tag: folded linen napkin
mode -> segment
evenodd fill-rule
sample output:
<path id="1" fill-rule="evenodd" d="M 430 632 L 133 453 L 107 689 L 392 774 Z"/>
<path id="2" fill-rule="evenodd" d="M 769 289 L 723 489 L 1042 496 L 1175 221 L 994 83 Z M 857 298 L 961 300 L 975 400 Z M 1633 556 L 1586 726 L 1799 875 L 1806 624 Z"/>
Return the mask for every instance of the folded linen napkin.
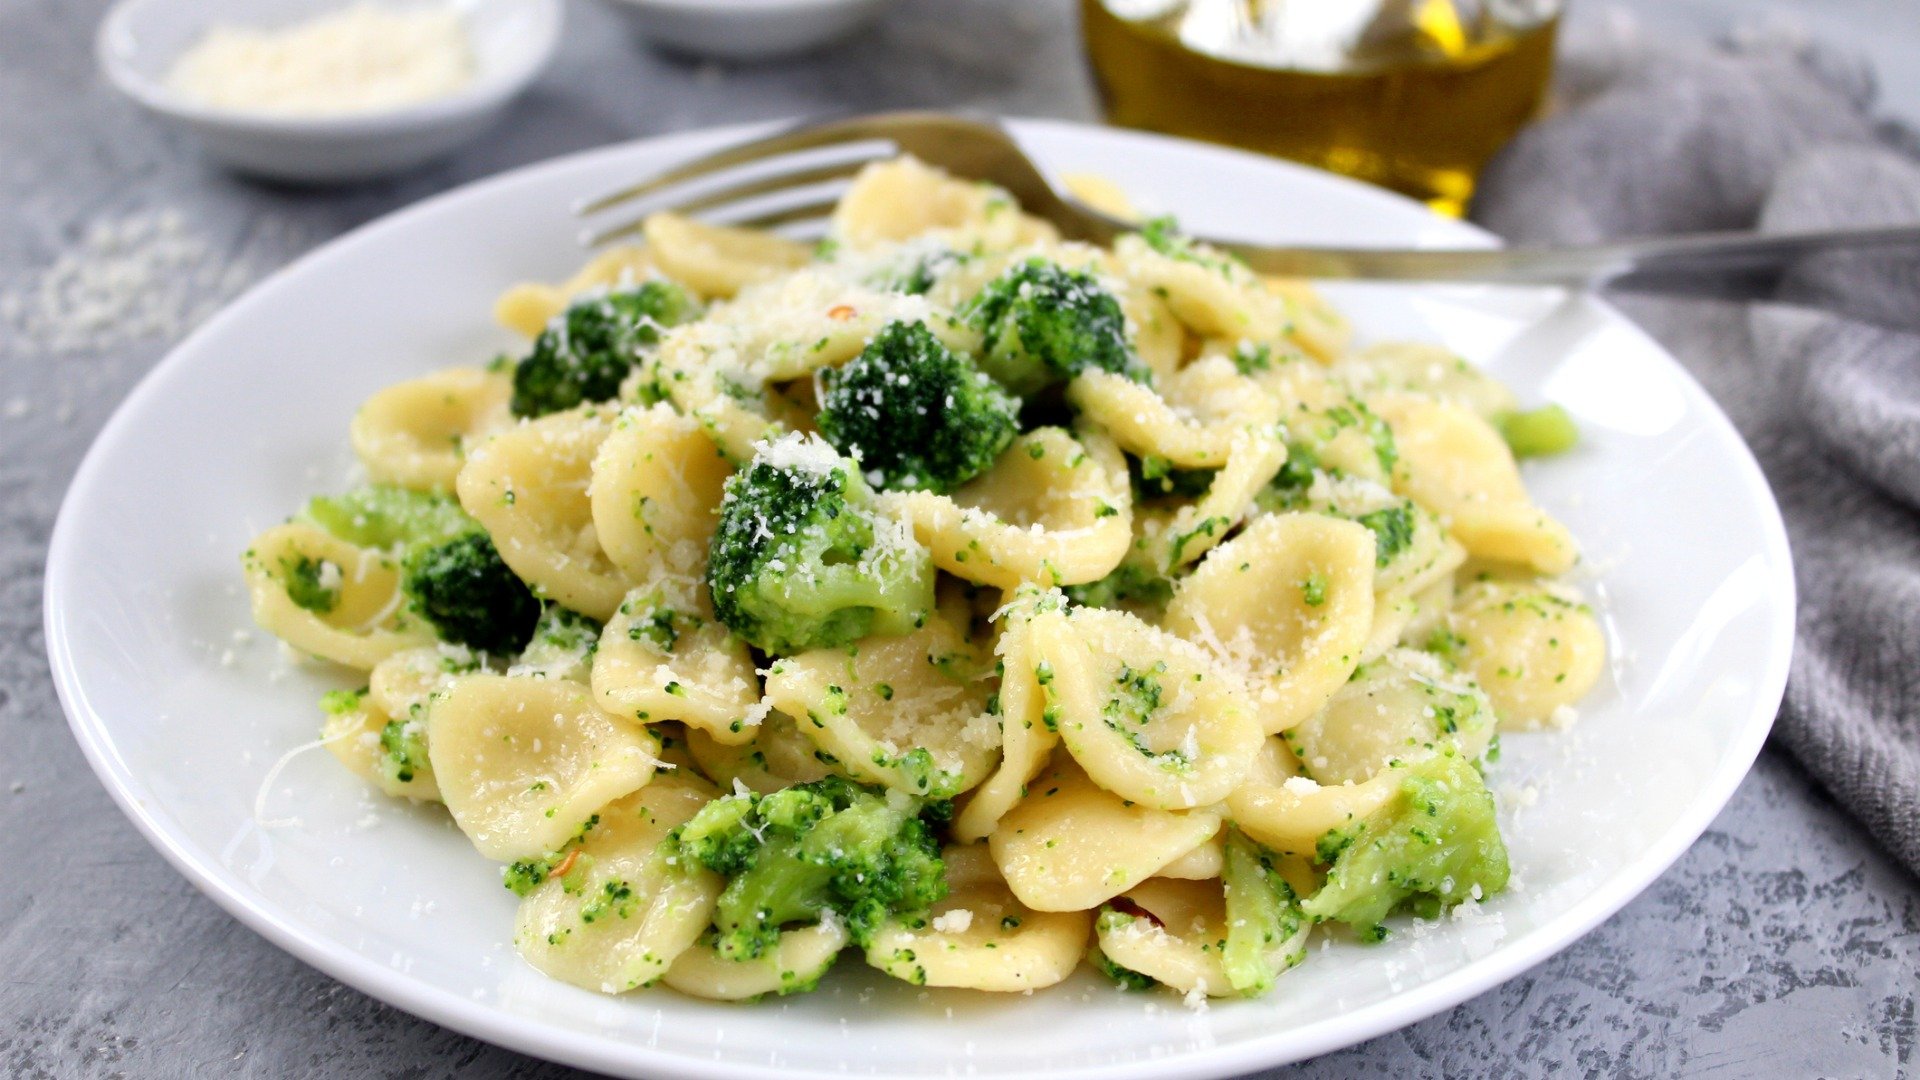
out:
<path id="1" fill-rule="evenodd" d="M 1796 653 L 1775 736 L 1910 869 L 1920 874 L 1920 258 L 1857 256 L 1830 259 L 1796 274 L 1787 292 L 1817 309 L 1620 297 L 1621 306 L 1673 350 L 1725 407 L 1756 453 L 1782 505 L 1794 551 L 1800 603 Z M 1573 28 L 1564 46 L 1557 112 L 1522 133 L 1489 169 L 1473 211 L 1476 220 L 1514 241 L 1582 242 L 1634 235 L 1731 228 L 1779 230 L 1920 222 L 1920 142 L 1911 131 L 1870 119 L 1875 90 L 1864 62 L 1776 34 L 1713 46 L 1659 43 L 1617 19 Z"/>

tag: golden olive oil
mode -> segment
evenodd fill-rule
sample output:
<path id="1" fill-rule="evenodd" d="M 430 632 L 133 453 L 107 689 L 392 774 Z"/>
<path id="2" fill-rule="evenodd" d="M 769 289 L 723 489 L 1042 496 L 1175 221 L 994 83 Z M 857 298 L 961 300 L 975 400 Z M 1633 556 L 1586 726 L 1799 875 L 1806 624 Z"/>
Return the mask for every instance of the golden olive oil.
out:
<path id="1" fill-rule="evenodd" d="M 1282 55 L 1262 56 L 1258 40 L 1216 50 L 1194 40 L 1191 8 L 1202 0 L 1163 3 L 1145 17 L 1123 18 L 1104 0 L 1081 0 L 1085 44 L 1108 119 L 1112 123 L 1250 148 L 1311 164 L 1406 193 L 1447 214 L 1463 214 L 1481 168 L 1541 106 L 1552 68 L 1558 18 L 1518 27 L 1459 18 L 1450 0 L 1414 0 L 1404 32 L 1363 41 L 1331 61 L 1302 67 Z M 1252 13 L 1277 0 L 1231 0 Z M 1360 0 L 1306 0 L 1318 4 L 1354 4 Z"/>

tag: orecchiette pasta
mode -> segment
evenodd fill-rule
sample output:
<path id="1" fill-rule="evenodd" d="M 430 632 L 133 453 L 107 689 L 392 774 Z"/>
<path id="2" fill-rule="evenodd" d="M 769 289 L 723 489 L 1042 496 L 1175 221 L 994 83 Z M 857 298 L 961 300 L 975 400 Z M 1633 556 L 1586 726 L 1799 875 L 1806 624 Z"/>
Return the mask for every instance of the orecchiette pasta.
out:
<path id="1" fill-rule="evenodd" d="M 748 730 L 752 737 L 746 743 L 726 744 L 697 727 L 688 730 L 689 748 L 702 771 L 717 784 L 729 788 L 739 785 L 767 794 L 793 785 L 818 781 L 834 773 L 820 758 L 813 742 L 801 733 L 794 718 L 769 709 L 759 724 Z"/>
<path id="2" fill-rule="evenodd" d="M 1005 883 L 984 844 L 948 847 L 942 852 L 949 889 L 947 897 L 924 914 L 893 922 L 881 930 L 865 948 L 868 962 L 894 976 L 916 984 L 1005 992 L 1028 991 L 1054 985 L 1070 975 L 1085 953 L 1091 918 L 1086 911 L 1037 911 L 1022 904 Z"/>
<path id="3" fill-rule="evenodd" d="M 1318 714 L 1282 735 L 1298 759 L 1304 774 L 1324 784 L 1362 783 L 1395 761 L 1411 760 L 1435 752 L 1444 741 L 1472 758 L 1484 752 L 1495 728 L 1491 707 L 1479 687 L 1455 674 L 1428 653 L 1399 649 L 1357 673 Z"/>
<path id="4" fill-rule="evenodd" d="M 1354 392 L 1371 397 L 1383 394 L 1410 394 L 1464 407 L 1486 419 L 1518 407 L 1512 391 L 1460 356 L 1440 346 L 1422 342 L 1384 342 L 1363 350 L 1340 368 L 1341 375 Z"/>
<path id="5" fill-rule="evenodd" d="M 1030 627 L 1031 618 L 1043 608 L 1057 609 L 1065 601 L 1056 593 L 1042 593 L 1028 589 L 1008 602 L 1004 625 L 995 647 L 1002 671 L 999 687 L 1001 760 L 995 772 L 974 791 L 954 817 L 953 834 L 962 843 L 986 838 L 1001 818 L 1020 800 L 1029 782 L 1044 768 L 1059 740 L 1056 731 L 1046 723 L 1044 692 L 1036 677 L 1036 667 L 1041 661 Z"/>
<path id="6" fill-rule="evenodd" d="M 537 591 L 572 609 L 602 621 L 612 617 L 633 584 L 599 545 L 590 493 L 592 469 L 601 445 L 613 430 L 609 412 L 587 405 L 577 410 L 543 417 L 501 432 L 474 450 L 458 475 L 457 490 L 462 507 L 488 530 L 504 562 Z"/>
<path id="7" fill-rule="evenodd" d="M 645 248 L 619 246 L 605 250 L 591 260 L 569 280 L 557 285 L 535 282 L 522 283 L 507 290 L 495 304 L 495 317 L 500 324 L 529 338 L 535 337 L 577 297 L 595 290 L 646 279 L 654 272 L 653 260 Z"/>
<path id="8" fill-rule="evenodd" d="M 1316 855 L 1320 841 L 1327 835 L 1373 815 L 1391 799 L 1398 789 L 1398 777 L 1385 771 L 1362 783 L 1321 784 L 1303 775 L 1293 755 L 1280 738 L 1274 737 L 1265 744 L 1248 781 L 1229 795 L 1225 810 L 1235 824 L 1255 840 L 1277 852 L 1307 856 Z"/>
<path id="9" fill-rule="evenodd" d="M 520 899 L 513 939 L 525 962 L 558 980 L 610 994 L 655 984 L 722 1002 L 811 991 L 847 953 L 909 984 L 1006 993 L 1044 991 L 1087 962 L 1127 987 L 1162 984 L 1190 997 L 1265 993 L 1327 920 L 1377 941 L 1396 912 L 1428 918 L 1468 898 L 1494 903 L 1510 872 L 1487 784 L 1495 732 L 1564 726 L 1607 669 L 1602 622 L 1565 579 L 1578 548 L 1526 490 L 1516 459 L 1566 444 L 1516 433 L 1517 397 L 1490 376 L 1434 344 L 1355 344 L 1352 326 L 1306 282 L 1276 280 L 1154 218 L 1108 247 L 1067 240 L 996 189 L 902 158 L 861 168 L 818 245 L 659 213 L 643 222 L 643 244 L 604 251 L 567 281 L 516 285 L 495 304 L 498 321 L 533 340 L 522 356 L 401 381 L 368 399 L 348 431 L 370 482 L 259 534 L 242 563 L 255 619 L 294 648 L 350 671 L 324 702 L 320 744 L 372 789 L 446 812 Z M 1075 191 L 1129 221 L 1138 217 L 1124 191 L 1082 180 Z"/>
<path id="10" fill-rule="evenodd" d="M 1526 565 L 1542 573 L 1555 574 L 1571 569 L 1578 553 L 1566 528 L 1533 503 L 1523 487 L 1512 453 L 1497 432 L 1477 415 L 1461 407 L 1410 398 L 1384 399 L 1378 409 L 1394 431 L 1402 465 L 1394 486 L 1439 516 L 1470 553 L 1481 557 Z"/>
<path id="11" fill-rule="evenodd" d="M 760 697 L 759 681 L 747 646 L 727 632 L 690 586 L 635 589 L 607 622 L 592 660 L 591 683 L 596 702 L 606 711 L 642 722 L 678 721 L 724 744 L 740 744 L 752 738 Z"/>
<path id="12" fill-rule="evenodd" d="M 693 580 L 703 573 L 723 486 L 732 471 L 702 427 L 661 403 L 645 410 L 632 409 L 621 414 L 596 452 L 591 468 L 589 495 L 595 537 L 609 559 L 632 582 L 651 582 L 667 576 Z"/>
<path id="13" fill-rule="evenodd" d="M 322 727 L 321 742 L 351 772 L 389 796 L 433 802 L 441 799 L 430 768 L 398 770 L 385 767 L 390 758 L 388 743 L 401 732 L 393 731 L 393 725 L 408 723 L 405 712 L 399 714 L 400 720 L 364 695 L 351 705 L 330 711 Z"/>
<path id="14" fill-rule="evenodd" d="M 307 523 L 291 522 L 267 530 L 254 539 L 243 561 L 255 621 L 298 650 L 350 667 L 369 670 L 394 653 L 433 641 L 432 630 L 411 614 L 401 590 L 400 568 L 389 554 L 360 547 Z M 301 574 L 311 580 L 311 595 L 296 596 L 288 581 Z"/>
<path id="15" fill-rule="evenodd" d="M 455 821 L 484 855 L 503 862 L 559 848 L 610 801 L 648 785 L 659 763 L 658 737 L 638 724 L 623 721 L 597 709 L 587 688 L 570 681 L 474 674 L 454 681 L 428 710 L 427 749 L 443 797 Z"/>
<path id="16" fill-rule="evenodd" d="M 1004 191 L 982 184 L 956 180 L 909 157 L 866 167 L 856 179 L 833 214 L 833 236 L 856 249 L 928 236 L 948 241 L 956 249 L 964 250 L 977 245 L 987 250 L 1002 250 L 1053 237 L 1051 226 L 1023 214 Z"/>
<path id="17" fill-rule="evenodd" d="M 1140 236 L 1122 236 L 1113 246 L 1121 275 L 1161 295 L 1177 318 L 1202 337 L 1261 340 L 1282 338 L 1288 328 L 1286 300 L 1263 283 L 1240 263 L 1196 244 L 1173 251 L 1160 248 Z"/>
<path id="18" fill-rule="evenodd" d="M 1219 802 L 1243 779 L 1262 740 L 1261 728 L 1240 679 L 1193 644 L 1152 627 L 1125 613 L 1083 607 L 1070 616 L 1054 613 L 1038 615 L 1030 625 L 1040 659 L 1035 671 L 1047 701 L 1047 716 L 1080 766 L 1102 787 L 1129 800 L 1162 809 L 1185 809 Z"/>
<path id="19" fill-rule="evenodd" d="M 390 386 L 371 397 L 355 416 L 349 430 L 353 448 L 373 480 L 423 490 L 451 490 L 464 460 L 466 448 L 510 423 L 511 380 L 506 374 L 469 368 L 457 368 Z"/>
<path id="20" fill-rule="evenodd" d="M 921 630 L 899 637 L 865 639 L 850 649 L 822 649 L 779 660 L 770 669 L 766 690 L 768 704 L 791 716 L 827 762 L 859 779 L 911 795 L 954 794 L 978 785 L 992 767 L 1000 739 L 998 719 L 988 709 L 993 690 L 990 669 L 959 628 L 937 614 Z"/>
<path id="21" fill-rule="evenodd" d="M 783 932 L 777 945 L 760 957 L 748 960 L 734 960 L 722 956 L 710 943 L 698 942 L 680 954 L 662 979 L 667 986 L 696 997 L 726 1001 L 752 1000 L 768 994 L 786 994 L 812 989 L 817 981 L 833 964 L 851 940 L 845 926 L 836 920 L 829 920 Z"/>
<path id="22" fill-rule="evenodd" d="M 648 985 L 662 978 L 705 928 L 722 883 L 711 871 L 676 863 L 660 846 L 671 830 L 694 815 L 715 793 L 702 783 L 672 777 L 604 805 L 575 850 L 573 872 L 560 872 L 532 890 L 519 904 L 514 940 L 527 962 L 552 977 L 587 989 L 616 993 Z"/>
<path id="23" fill-rule="evenodd" d="M 1040 911 L 1088 911 L 1156 873 L 1220 831 L 1221 815 L 1208 810 L 1175 811 L 1155 809 L 1126 799 L 1095 784 L 1071 758 L 1056 757 L 1051 767 L 1029 783 L 1021 801 L 1003 817 L 989 839 L 989 848 L 1011 891 L 1026 905 Z"/>
<path id="24" fill-rule="evenodd" d="M 1503 726 L 1525 729 L 1552 722 L 1591 691 L 1604 667 L 1605 643 L 1599 624 L 1582 603 L 1541 582 L 1489 581 L 1472 584 L 1462 591 L 1446 621 L 1461 667 L 1482 686 Z"/>
<path id="25" fill-rule="evenodd" d="M 1140 884 L 1122 894 L 1130 909 L 1137 909 L 1142 915 L 1109 912 L 1099 919 L 1097 943 L 1102 953 L 1111 961 L 1182 992 L 1196 992 L 1212 996 L 1229 996 L 1234 992 L 1222 962 L 1228 929 L 1220 882 L 1154 878 Z"/>
<path id="26" fill-rule="evenodd" d="M 774 234 L 710 225 L 675 215 L 662 213 L 649 216 L 643 225 L 649 251 L 663 273 L 706 297 L 730 297 L 749 285 L 772 278 L 806 264 L 809 255 L 805 246 Z"/>
<path id="27" fill-rule="evenodd" d="M 1269 430 L 1281 418 L 1279 404 L 1236 371 L 1231 361 L 1220 356 L 1193 363 L 1165 381 L 1159 393 L 1123 376 L 1093 369 L 1078 376 L 1069 387 L 1070 400 L 1091 420 L 1108 432 L 1122 448 L 1138 456 L 1161 458 L 1183 468 L 1223 468 L 1235 442 L 1247 429 Z"/>
<path id="28" fill-rule="evenodd" d="M 885 495 L 884 503 L 908 520 L 940 568 L 967 581 L 1010 590 L 1024 583 L 1067 585 L 1097 580 L 1117 567 L 1131 540 L 1132 502 L 1120 453 L 1106 438 L 1086 433 L 1078 439 L 1058 429 L 1043 428 L 1019 437 L 992 470 L 949 497 L 924 491 Z"/>
<path id="29" fill-rule="evenodd" d="M 1261 727 L 1269 734 L 1292 728 L 1320 710 L 1353 673 L 1374 620 L 1373 576 L 1376 547 L 1373 534 L 1361 525 L 1315 514 L 1265 515 L 1209 556 L 1178 588 L 1165 616 L 1167 629 L 1204 644 L 1244 674 Z"/>

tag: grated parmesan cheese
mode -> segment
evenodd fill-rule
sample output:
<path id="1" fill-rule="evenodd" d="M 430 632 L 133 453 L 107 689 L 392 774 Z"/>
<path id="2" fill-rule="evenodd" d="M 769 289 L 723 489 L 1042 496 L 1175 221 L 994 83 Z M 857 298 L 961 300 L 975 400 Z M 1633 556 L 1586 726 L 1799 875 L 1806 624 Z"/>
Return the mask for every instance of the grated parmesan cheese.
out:
<path id="1" fill-rule="evenodd" d="M 935 917 L 931 924 L 934 930 L 947 934 L 957 934 L 966 932 L 973 923 L 973 913 L 967 909 L 954 909 Z"/>
<path id="2" fill-rule="evenodd" d="M 175 62 L 166 79 L 171 89 L 203 105 L 236 111 L 314 116 L 375 112 L 451 95 L 473 81 L 475 70 L 471 41 L 461 16 L 452 6 L 401 11 L 361 2 L 282 29 L 264 30 L 219 23 Z"/>
<path id="3" fill-rule="evenodd" d="M 767 465 L 784 471 L 824 478 L 833 474 L 842 464 L 842 460 L 825 440 L 814 434 L 793 432 L 770 441 L 764 441 L 755 445 L 755 463 Z"/>

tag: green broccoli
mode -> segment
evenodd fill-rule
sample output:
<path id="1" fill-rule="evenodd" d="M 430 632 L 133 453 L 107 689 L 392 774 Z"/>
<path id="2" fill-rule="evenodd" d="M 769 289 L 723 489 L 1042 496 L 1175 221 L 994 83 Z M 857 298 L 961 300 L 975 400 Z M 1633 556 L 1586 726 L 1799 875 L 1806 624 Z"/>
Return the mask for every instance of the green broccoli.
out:
<path id="1" fill-rule="evenodd" d="M 977 368 L 968 356 L 952 351 L 921 322 L 891 322 L 880 330 L 858 356 L 841 368 L 822 372 L 819 427 L 826 440 L 843 454 L 857 456 L 862 468 L 885 489 L 948 492 L 989 468 L 1016 436 L 1019 401 Z"/>
<path id="2" fill-rule="evenodd" d="M 1402 907 L 1425 919 L 1434 917 L 1447 907 L 1499 893 L 1509 879 L 1508 855 L 1497 826 L 1493 798 L 1471 761 L 1448 748 L 1409 767 L 1394 798 L 1370 817 L 1348 828 L 1331 832 L 1319 844 L 1318 857 L 1331 865 L 1325 885 L 1301 907 L 1314 921 L 1343 921 L 1376 942 L 1387 935 L 1381 920 Z"/>
<path id="3" fill-rule="evenodd" d="M 1065 587 L 1064 591 L 1069 600 L 1080 606 L 1135 609 L 1163 611 L 1172 598 L 1173 582 L 1152 566 L 1137 561 L 1124 561 L 1105 577 L 1093 582 Z"/>
<path id="4" fill-rule="evenodd" d="M 542 610 L 531 637 L 512 669 L 514 673 L 553 678 L 570 678 L 585 682 L 603 629 L 599 622 L 555 603 L 547 603 Z"/>
<path id="5" fill-rule="evenodd" d="M 362 707 L 369 692 L 369 687 L 363 687 L 357 690 L 336 689 L 323 694 L 320 703 L 322 711 L 329 716 L 337 717 L 358 711 Z"/>
<path id="6" fill-rule="evenodd" d="M 1132 352 L 1126 336 L 1126 319 L 1118 301 L 1087 272 L 1067 269 L 1038 257 L 1015 265 L 990 283 L 962 309 L 964 317 L 984 335 L 982 367 L 1016 394 L 1028 395 L 1091 367 L 1146 381 L 1149 375 Z"/>
<path id="7" fill-rule="evenodd" d="M 541 615 L 541 603 L 504 562 L 486 532 L 477 527 L 446 542 L 415 547 L 405 558 L 402 587 L 414 610 L 434 626 L 443 640 L 502 656 L 518 653 L 529 644 Z"/>
<path id="8" fill-rule="evenodd" d="M 1579 436 L 1577 426 L 1563 407 L 1557 404 L 1549 404 L 1535 409 L 1503 412 L 1493 418 L 1495 425 L 1516 458 L 1556 455 L 1570 450 L 1577 444 Z"/>
<path id="9" fill-rule="evenodd" d="M 1251 271 L 1240 257 L 1212 248 L 1205 248 L 1182 230 L 1176 219 L 1169 214 L 1144 221 L 1138 234 L 1150 249 L 1166 257 L 1198 266 L 1231 279 L 1237 276 L 1251 276 Z"/>
<path id="10" fill-rule="evenodd" d="M 1258 996 L 1270 990 L 1276 977 L 1305 960 L 1305 941 L 1313 925 L 1302 915 L 1294 892 L 1273 867 L 1273 855 L 1231 826 L 1227 827 L 1223 878 L 1227 933 L 1222 962 L 1233 989 L 1246 996 Z"/>
<path id="11" fill-rule="evenodd" d="M 1130 455 L 1127 459 L 1132 488 L 1140 499 L 1170 496 L 1192 499 L 1201 498 L 1208 492 L 1218 472 L 1211 469 L 1179 469 L 1169 459 L 1156 455 L 1147 455 L 1136 458 Z"/>
<path id="12" fill-rule="evenodd" d="M 389 780 L 404 784 L 431 773 L 426 744 L 424 724 L 417 718 L 389 720 L 383 728 L 380 737 L 381 754 L 376 766 Z"/>
<path id="13" fill-rule="evenodd" d="M 281 558 L 281 581 L 288 597 L 297 607 L 323 616 L 335 609 L 340 601 L 340 568 L 333 563 L 303 554 Z"/>
<path id="14" fill-rule="evenodd" d="M 419 709 L 416 705 L 416 717 L 388 720 L 380 730 L 378 739 L 380 750 L 374 761 L 374 767 L 387 782 L 407 784 L 432 778 L 426 745 L 424 724 L 417 717 Z M 324 694 L 320 702 L 322 711 L 330 717 L 343 717 L 365 709 L 369 690 L 364 687 L 358 690 L 335 690 Z"/>
<path id="15" fill-rule="evenodd" d="M 537 337 L 530 353 L 514 367 L 511 409 L 515 416 L 534 417 L 614 397 L 644 348 L 657 343 L 662 330 L 688 321 L 699 316 L 700 306 L 688 292 L 669 281 L 655 278 L 640 285 L 601 293 L 575 301 Z"/>
<path id="16" fill-rule="evenodd" d="M 923 911 L 946 895 L 945 869 L 922 801 L 831 777 L 764 795 L 749 792 L 716 799 L 669 836 L 674 853 L 728 878 L 713 916 L 719 955 L 740 961 L 757 958 L 776 945 L 782 926 L 838 918 L 856 944 L 866 946 L 883 923 L 896 914 Z"/>
<path id="17" fill-rule="evenodd" d="M 1387 566 L 1412 544 L 1415 530 L 1414 512 L 1410 502 L 1395 506 L 1380 509 L 1358 515 L 1352 519 L 1375 533 L 1376 542 L 1376 564 L 1381 567 Z"/>
<path id="18" fill-rule="evenodd" d="M 920 626 L 933 605 L 934 570 L 930 554 L 903 524 L 880 517 L 873 508 L 871 492 L 856 470 L 819 438 L 791 434 L 761 446 L 753 461 L 728 481 L 710 551 L 707 578 L 716 616 L 738 637 L 769 653 L 786 656 L 812 648 L 843 645 L 870 634 L 898 635 Z"/>
<path id="19" fill-rule="evenodd" d="M 444 641 L 500 655 L 516 654 L 529 643 L 542 608 L 530 589 L 505 564 L 485 530 L 450 497 L 373 484 L 338 496 L 313 498 L 303 514 L 308 520 L 341 538 L 361 546 L 399 553 L 402 566 L 402 588 L 412 611 L 430 622 Z"/>
<path id="20" fill-rule="evenodd" d="M 375 484 L 357 488 L 339 496 L 317 496 L 309 501 L 301 516 L 323 530 L 360 547 L 387 550 L 424 541 L 430 542 L 449 539 L 475 526 L 473 520 L 451 497 L 389 485 Z"/>

